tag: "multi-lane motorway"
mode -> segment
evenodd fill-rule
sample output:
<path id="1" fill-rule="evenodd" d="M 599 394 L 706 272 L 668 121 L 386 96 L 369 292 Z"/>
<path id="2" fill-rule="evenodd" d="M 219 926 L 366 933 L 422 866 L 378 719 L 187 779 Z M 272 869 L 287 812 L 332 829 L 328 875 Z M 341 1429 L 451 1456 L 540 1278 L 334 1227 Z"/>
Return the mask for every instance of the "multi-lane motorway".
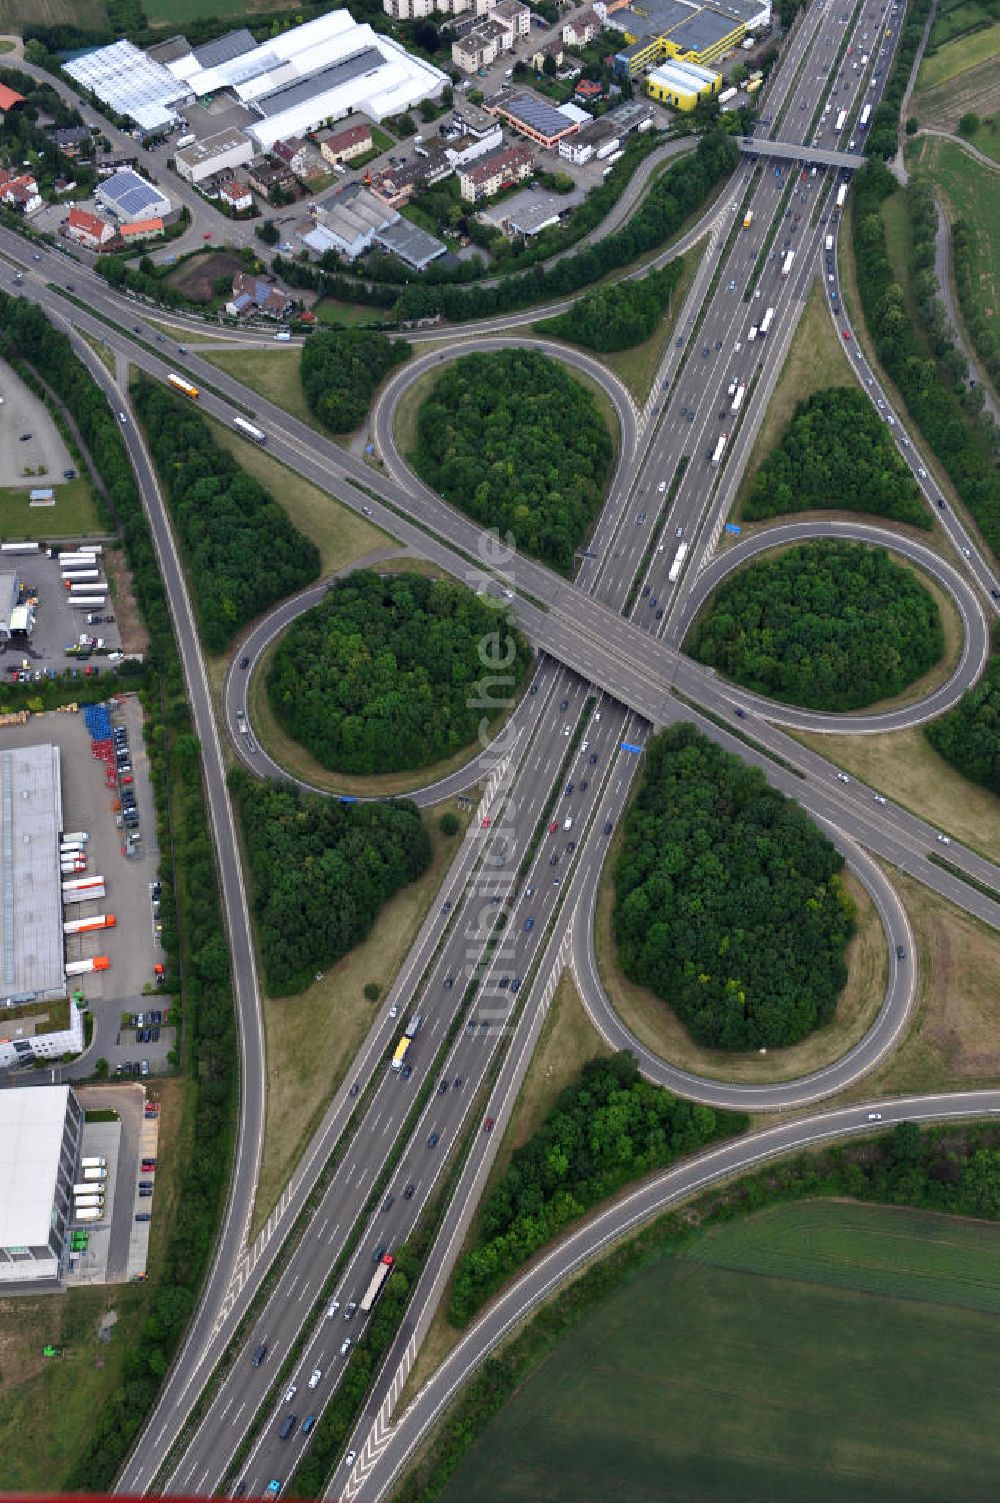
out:
<path id="1" fill-rule="evenodd" d="M 933 573 L 954 598 L 966 632 L 960 665 L 932 699 L 880 716 L 808 716 L 735 691 L 679 652 L 687 624 L 719 577 L 759 547 L 833 530 L 801 522 L 709 559 L 831 230 L 836 175 L 748 161 L 709 218 L 709 247 L 644 412 L 597 362 L 554 345 L 551 351 L 599 380 L 616 406 L 621 436 L 619 463 L 605 508 L 572 585 L 512 549 L 506 556 L 411 475 L 395 447 L 392 412 L 400 395 L 420 373 L 468 349 L 505 346 L 522 315 L 456 333 L 449 348 L 419 356 L 385 387 L 372 418 L 382 470 L 365 465 L 188 351 L 180 363 L 204 383 L 203 406 L 224 421 L 250 406 L 275 456 L 496 600 L 546 652 L 500 746 L 428 798 L 476 780 L 488 790 L 441 893 L 371 1032 L 263 1234 L 247 1246 L 265 1094 L 258 991 L 243 888 L 210 698 L 171 532 L 140 437 L 126 417 L 125 432 L 149 512 L 181 640 L 221 864 L 243 1042 L 242 1130 L 232 1194 L 215 1265 L 182 1355 L 119 1484 L 124 1491 L 219 1492 L 257 1416 L 264 1420 L 238 1470 L 237 1490 L 253 1495 L 288 1479 L 306 1444 L 300 1427 L 279 1439 L 282 1419 L 320 1413 L 339 1381 L 363 1317 L 344 1318 L 367 1284 L 379 1249 L 399 1247 L 433 1198 L 452 1148 L 468 1143 L 468 1154 L 422 1281 L 351 1446 L 358 1459 L 335 1473 L 331 1492 L 381 1496 L 448 1386 L 465 1375 L 538 1286 L 521 1281 L 460 1347 L 437 1385 L 394 1431 L 389 1415 L 458 1246 L 525 1069 L 559 968 L 570 960 L 597 1025 L 617 1044 L 634 1048 L 649 1075 L 702 1100 L 774 1110 L 812 1102 L 859 1078 L 887 1053 L 905 1023 L 916 983 L 913 938 L 891 885 L 865 852 L 873 851 L 999 927 L 1000 905 L 929 860 L 939 832 L 848 780 L 780 727 L 882 731 L 940 712 L 982 671 L 996 578 L 955 516 L 936 512 L 955 546 L 955 564 L 888 530 L 852 523 L 842 533 L 896 548 Z M 690 716 L 825 823 L 876 900 L 892 958 L 884 1003 L 874 1026 L 845 1058 L 807 1080 L 746 1091 L 682 1075 L 642 1050 L 610 1011 L 593 966 L 590 919 L 598 872 L 635 775 L 636 757 L 621 744 L 642 745 L 649 727 Z M 897 31 L 898 16 L 877 0 L 840 12 L 815 0 L 794 29 L 765 99 L 772 133 L 792 145 L 812 139 L 831 89 L 845 110 L 878 93 L 869 75 L 836 62 L 851 37 Z M 18 237 L 0 232 L 0 252 L 26 272 L 23 292 L 160 379 L 177 361 L 101 282 L 75 267 L 68 277 L 84 307 L 67 302 L 65 262 L 47 250 L 32 262 Z M 270 1269 L 276 1279 L 203 1422 L 164 1468 L 197 1395 Z M 823 1113 L 772 1135 L 731 1145 L 726 1173 L 815 1137 L 859 1129 L 864 1114 Z M 225 720 L 241 755 L 258 774 L 273 770 L 240 730 L 248 672 L 235 667 L 225 687 Z M 335 1148 L 339 1159 L 291 1254 L 283 1255 L 284 1238 Z M 314 591 L 260 622 L 241 651 L 253 661 Z M 951 845 L 948 860 L 987 886 L 1000 887 L 1000 873 L 975 853 Z M 578 1259 L 627 1227 L 600 1217 L 569 1244 Z M 422 1017 L 403 1075 L 385 1063 L 403 1021 Z M 700 1158 L 677 1172 L 662 1196 L 686 1192 L 716 1171 Z M 288 1400 L 271 1392 L 279 1367 L 299 1340 Z M 126 400 L 88 350 L 88 364 L 122 413 Z M 433 1092 L 403 1138 L 417 1090 L 431 1077 Z M 554 1279 L 574 1266 L 563 1248 L 542 1265 Z M 636 1215 L 653 1214 L 659 1190 L 651 1186 L 636 1195 Z M 366 1205 L 392 1150 L 401 1153 L 373 1205 Z M 766 307 L 775 309 L 767 338 L 748 339 Z M 734 416 L 729 398 L 733 380 L 746 385 L 746 401 Z M 328 1291 L 340 1308 L 316 1321 L 317 1302 Z M 255 1368 L 249 1354 L 263 1342 L 269 1355 Z M 779 270 L 788 247 L 796 251 L 788 276 Z M 674 570 L 680 540 L 690 553 Z M 725 431 L 722 464 L 711 460 Z M 770 226 L 778 231 L 760 266 Z M 752 207 L 752 230 L 738 227 Z"/>

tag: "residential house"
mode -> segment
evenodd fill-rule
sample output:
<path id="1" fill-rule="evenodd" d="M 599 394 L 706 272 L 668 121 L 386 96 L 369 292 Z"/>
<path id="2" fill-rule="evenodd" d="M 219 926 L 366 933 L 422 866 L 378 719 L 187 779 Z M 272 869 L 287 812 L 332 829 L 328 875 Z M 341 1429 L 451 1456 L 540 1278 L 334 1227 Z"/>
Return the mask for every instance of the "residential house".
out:
<path id="1" fill-rule="evenodd" d="M 62 227 L 67 237 L 86 248 L 96 251 L 105 246 L 115 235 L 115 229 L 110 223 L 99 216 L 75 207 L 70 209 L 69 214 Z"/>
<path id="2" fill-rule="evenodd" d="M 19 174 L 7 169 L 0 169 L 0 202 L 19 213 L 29 216 L 42 207 L 42 199 L 34 176 L 30 174 Z"/>
<path id="3" fill-rule="evenodd" d="M 416 20 L 423 19 L 435 13 L 455 16 L 470 12 L 475 16 L 486 16 L 490 11 L 497 0 L 383 0 L 384 12 L 396 20 Z"/>
<path id="4" fill-rule="evenodd" d="M 250 186 L 263 197 L 267 198 L 273 188 L 288 189 L 294 185 L 294 177 L 287 165 L 283 162 L 273 159 L 261 159 L 249 163 L 247 174 Z"/>
<path id="5" fill-rule="evenodd" d="M 134 221 L 120 226 L 118 233 L 124 244 L 158 237 L 164 233 L 164 220 L 157 216 L 144 220 Z"/>
<path id="6" fill-rule="evenodd" d="M 92 137 L 89 127 L 82 126 L 57 129 L 53 133 L 53 140 L 58 149 L 67 157 L 75 158 L 91 145 Z"/>
<path id="7" fill-rule="evenodd" d="M 582 47 L 594 40 L 603 31 L 603 22 L 595 10 L 589 10 L 565 23 L 562 29 L 561 38 L 564 45 Z"/>
<path id="8" fill-rule="evenodd" d="M 310 155 L 308 144 L 300 138 L 293 137 L 286 140 L 276 140 L 271 149 L 271 154 L 286 166 L 295 177 L 306 176 Z"/>
<path id="9" fill-rule="evenodd" d="M 253 207 L 253 198 L 248 186 L 234 178 L 225 178 L 218 184 L 218 195 L 221 201 L 235 213 L 249 212 Z"/>
<path id="10" fill-rule="evenodd" d="M 576 85 L 574 92 L 574 98 L 578 103 L 585 105 L 597 102 L 604 97 L 604 88 L 599 82 L 585 79 L 581 79 Z"/>
<path id="11" fill-rule="evenodd" d="M 531 11 L 528 5 L 521 3 L 521 0 L 498 0 L 490 14 L 490 18 L 507 24 L 511 27 L 513 34 L 512 46 L 516 44 L 517 40 L 526 38 L 530 34 Z"/>
<path id="12" fill-rule="evenodd" d="M 233 316 L 253 312 L 278 320 L 286 319 L 293 311 L 294 305 L 291 299 L 265 278 L 255 276 L 245 272 L 239 272 L 233 276 L 231 301 L 226 304 L 226 312 Z"/>
<path id="13" fill-rule="evenodd" d="M 367 154 L 374 148 L 370 125 L 366 122 L 352 125 L 337 131 L 324 132 L 318 139 L 321 153 L 326 162 L 334 166 L 348 162 L 359 156 Z"/>
<path id="14" fill-rule="evenodd" d="M 522 143 L 514 143 L 489 154 L 465 168 L 459 175 L 460 193 L 464 200 L 475 203 L 492 197 L 502 190 L 530 176 L 533 170 L 534 160 L 530 147 Z"/>
<path id="15" fill-rule="evenodd" d="M 25 97 L 16 91 L 0 83 L 0 116 L 4 116 L 19 105 L 25 103 Z"/>
<path id="16" fill-rule="evenodd" d="M 551 56 L 557 68 L 562 66 L 565 56 L 562 43 L 558 40 L 553 40 L 537 50 L 532 55 L 530 61 L 536 72 L 542 72 L 546 58 Z"/>

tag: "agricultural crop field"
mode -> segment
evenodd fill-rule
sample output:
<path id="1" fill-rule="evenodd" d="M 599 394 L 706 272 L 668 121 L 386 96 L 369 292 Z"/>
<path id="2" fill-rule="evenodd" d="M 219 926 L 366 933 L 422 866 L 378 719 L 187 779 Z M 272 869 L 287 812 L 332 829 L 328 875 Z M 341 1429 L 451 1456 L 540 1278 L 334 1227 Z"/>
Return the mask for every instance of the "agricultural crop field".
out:
<path id="1" fill-rule="evenodd" d="M 536 1503 L 599 1503 L 616 1494 L 634 1503 L 802 1503 L 921 1503 L 961 1497 L 964 1503 L 996 1503 L 1000 1440 L 993 1421 L 1000 1366 L 1000 1226 L 901 1209 L 835 1202 L 812 1202 L 776 1208 L 711 1230 L 689 1243 L 680 1256 L 661 1255 L 631 1277 L 565 1339 L 527 1381 L 464 1459 L 445 1494 L 446 1503 Z"/>
<path id="2" fill-rule="evenodd" d="M 235 18 L 244 23 L 252 21 L 255 14 L 272 13 L 286 8 L 293 10 L 298 0 L 144 0 L 143 9 L 152 26 L 163 25 L 182 30 L 185 24 L 195 20 Z"/>
<path id="3" fill-rule="evenodd" d="M 1000 106 L 1000 71 L 996 62 L 1000 54 L 1000 27 L 995 4 L 985 0 L 944 0 L 938 8 L 924 59 L 919 72 L 912 108 L 920 123 L 954 130 L 963 113 L 974 112 L 985 118 L 995 114 Z"/>
<path id="4" fill-rule="evenodd" d="M 83 29 L 101 29 L 107 26 L 107 15 L 104 0 L 0 0 L 0 32 L 19 33 L 28 21 L 45 25 L 74 24 Z"/>

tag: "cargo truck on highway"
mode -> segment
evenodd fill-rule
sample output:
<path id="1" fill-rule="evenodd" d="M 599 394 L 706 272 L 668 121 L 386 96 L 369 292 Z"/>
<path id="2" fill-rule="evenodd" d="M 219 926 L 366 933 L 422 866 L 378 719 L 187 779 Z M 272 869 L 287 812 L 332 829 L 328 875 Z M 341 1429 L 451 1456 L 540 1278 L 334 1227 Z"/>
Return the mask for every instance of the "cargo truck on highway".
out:
<path id="1" fill-rule="evenodd" d="M 835 127 L 837 132 L 840 133 L 843 129 L 846 123 L 848 116 L 848 112 L 846 109 L 842 109 L 838 114 Z"/>
<path id="2" fill-rule="evenodd" d="M 785 255 L 781 269 L 781 277 L 786 280 L 789 275 L 795 258 L 795 251 L 789 250 Z"/>
<path id="3" fill-rule="evenodd" d="M 754 218 L 754 212 L 752 209 L 747 211 L 743 221 L 743 229 L 748 230 L 752 225 Z"/>
<path id="4" fill-rule="evenodd" d="M 727 443 L 728 435 L 724 433 L 719 438 L 712 454 L 710 462 L 714 465 L 718 465 L 721 461 Z"/>
<path id="5" fill-rule="evenodd" d="M 380 1260 L 377 1268 L 364 1295 L 359 1303 L 359 1309 L 365 1313 L 370 1311 L 383 1290 L 385 1284 L 393 1271 L 395 1260 L 391 1254 L 385 1254 Z"/>
<path id="6" fill-rule="evenodd" d="M 835 207 L 838 210 L 842 210 L 846 201 L 847 191 L 847 184 L 843 183 L 839 188 L 836 196 Z"/>
<path id="7" fill-rule="evenodd" d="M 739 412 L 746 390 L 745 385 L 739 384 L 731 405 L 731 413 L 735 414 Z"/>
<path id="8" fill-rule="evenodd" d="M 679 576 L 688 552 L 689 545 L 685 541 L 679 545 L 668 574 L 668 581 L 671 583 L 675 582 Z M 634 749 L 638 751 L 639 747 Z"/>
<path id="9" fill-rule="evenodd" d="M 768 333 L 771 327 L 775 314 L 775 309 L 772 307 L 768 307 L 762 320 L 759 329 L 760 336 L 765 337 Z"/>

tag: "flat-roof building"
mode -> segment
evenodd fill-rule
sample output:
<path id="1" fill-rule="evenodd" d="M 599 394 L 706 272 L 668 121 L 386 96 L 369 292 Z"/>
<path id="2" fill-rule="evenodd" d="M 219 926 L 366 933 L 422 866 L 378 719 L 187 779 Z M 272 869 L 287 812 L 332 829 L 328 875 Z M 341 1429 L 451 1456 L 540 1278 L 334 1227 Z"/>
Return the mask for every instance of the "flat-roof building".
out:
<path id="1" fill-rule="evenodd" d="M 54 998 L 65 994 L 63 921 L 59 845 L 62 817 L 59 749 L 51 744 L 0 750 L 0 1005 Z"/>
<path id="2" fill-rule="evenodd" d="M 703 69 L 671 60 L 652 70 L 646 80 L 647 91 L 652 98 L 683 111 L 694 110 L 700 99 L 718 92 L 721 87 L 721 77 Z"/>
<path id="3" fill-rule="evenodd" d="M 555 146 L 563 137 L 579 130 L 579 123 L 537 96 L 523 93 L 503 94 L 487 102 L 486 108 L 492 113 L 507 121 L 511 127 L 543 147 Z"/>
<path id="4" fill-rule="evenodd" d="M 177 123 L 179 107 L 192 97 L 191 91 L 161 63 L 144 53 L 131 42 L 121 40 L 108 46 L 95 49 L 64 63 L 64 71 L 77 83 L 117 113 L 128 117 L 148 133 L 167 130 Z"/>
<path id="5" fill-rule="evenodd" d="M 253 143 L 244 131 L 230 127 L 185 147 L 177 149 L 174 156 L 175 168 L 179 176 L 196 185 L 219 172 L 248 164 L 255 154 Z"/>
<path id="6" fill-rule="evenodd" d="M 63 1085 L 0 1091 L 0 1284 L 58 1279 L 63 1271 L 66 1234 L 72 1211 L 72 1190 L 82 1142 L 85 1115 L 72 1088 Z"/>

